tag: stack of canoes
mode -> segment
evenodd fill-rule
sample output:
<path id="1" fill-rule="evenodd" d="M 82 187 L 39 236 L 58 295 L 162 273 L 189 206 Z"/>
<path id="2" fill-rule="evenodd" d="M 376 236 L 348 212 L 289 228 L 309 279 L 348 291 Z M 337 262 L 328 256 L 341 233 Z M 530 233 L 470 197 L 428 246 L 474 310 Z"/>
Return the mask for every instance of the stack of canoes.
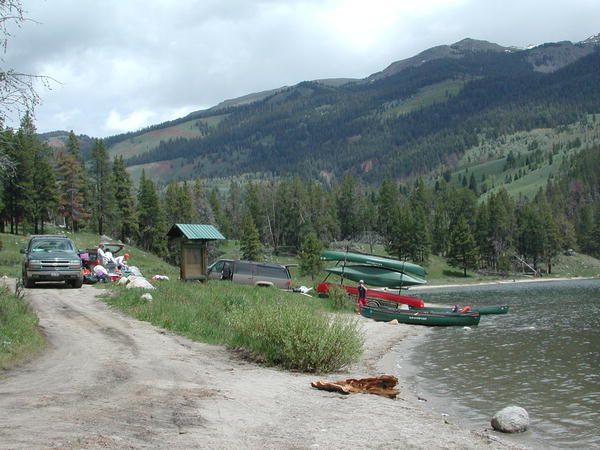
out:
<path id="1" fill-rule="evenodd" d="M 479 324 L 480 315 L 491 314 L 506 314 L 510 308 L 506 305 L 477 307 L 479 308 L 427 307 L 422 299 L 368 288 L 367 293 L 368 305 L 362 308 L 362 315 L 380 321 L 390 321 L 395 319 L 399 322 L 438 326 L 461 325 L 467 326 Z M 386 288 L 399 289 L 410 286 L 426 284 L 426 272 L 423 267 L 409 262 L 373 255 L 330 250 L 326 250 L 321 253 L 320 259 L 324 261 L 335 261 L 337 265 L 324 268 L 327 272 L 340 276 L 342 280 L 341 285 L 349 295 L 357 295 L 359 290 L 355 287 L 343 285 L 343 280 L 347 279 L 355 282 L 364 281 L 367 285 Z M 324 282 L 317 286 L 318 293 L 327 292 L 333 284 Z M 409 306 L 408 310 L 398 308 L 398 304 L 405 304 Z"/>
<path id="2" fill-rule="evenodd" d="M 425 284 L 425 280 L 426 272 L 424 268 L 418 265 L 411 263 L 373 255 L 327 250 L 321 253 L 321 260 L 328 261 L 337 261 L 337 266 L 327 267 L 323 270 L 349 280 L 357 282 L 362 280 L 367 284 L 373 286 L 401 289 L 399 288 Z"/>

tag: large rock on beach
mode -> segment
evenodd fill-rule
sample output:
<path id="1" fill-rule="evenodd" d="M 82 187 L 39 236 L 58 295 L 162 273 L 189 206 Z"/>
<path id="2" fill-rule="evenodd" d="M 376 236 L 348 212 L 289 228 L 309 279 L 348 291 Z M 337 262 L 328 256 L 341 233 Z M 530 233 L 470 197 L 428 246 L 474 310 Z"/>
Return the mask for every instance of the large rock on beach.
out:
<path id="1" fill-rule="evenodd" d="M 497 412 L 491 420 L 491 424 L 494 429 L 495 430 L 507 433 L 514 433 L 526 431 L 529 426 L 529 417 L 527 412 L 524 408 L 516 406 L 508 406 Z"/>

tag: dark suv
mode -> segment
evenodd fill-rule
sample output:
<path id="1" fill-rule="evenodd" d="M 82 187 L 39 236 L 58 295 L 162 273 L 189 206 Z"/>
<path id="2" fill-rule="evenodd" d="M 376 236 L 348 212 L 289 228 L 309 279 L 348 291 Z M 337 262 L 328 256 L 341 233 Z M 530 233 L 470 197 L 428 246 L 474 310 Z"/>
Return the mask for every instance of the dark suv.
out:
<path id="1" fill-rule="evenodd" d="M 61 235 L 37 235 L 31 237 L 26 249 L 20 250 L 24 255 L 22 267 L 22 279 L 24 287 L 33 288 L 36 282 L 64 281 L 68 285 L 77 288 L 81 287 L 83 282 L 82 263 L 75 245 L 69 238 Z"/>

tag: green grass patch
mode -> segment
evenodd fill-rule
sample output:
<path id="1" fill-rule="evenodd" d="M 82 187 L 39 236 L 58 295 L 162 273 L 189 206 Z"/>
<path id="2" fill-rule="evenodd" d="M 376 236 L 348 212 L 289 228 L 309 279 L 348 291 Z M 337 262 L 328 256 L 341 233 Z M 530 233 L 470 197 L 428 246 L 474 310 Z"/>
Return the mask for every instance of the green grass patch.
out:
<path id="1" fill-rule="evenodd" d="M 104 298 L 107 303 L 139 319 L 170 330 L 197 341 L 224 345 L 231 349 L 241 350 L 255 361 L 292 370 L 321 373 L 337 370 L 355 362 L 361 356 L 363 340 L 356 320 L 348 315 L 334 316 L 328 312 L 332 309 L 331 302 L 327 299 L 313 298 L 274 289 L 235 285 L 229 283 L 211 282 L 205 284 L 173 282 L 161 283 L 152 294 L 154 299 L 150 301 L 141 299 L 139 290 L 117 289 L 117 295 Z"/>
<path id="2" fill-rule="evenodd" d="M 19 362 L 24 360 L 44 347 L 45 341 L 38 327 L 38 319 L 27 302 L 22 299 L 17 297 L 5 286 L 0 289 L 0 368 L 4 369 Z"/>

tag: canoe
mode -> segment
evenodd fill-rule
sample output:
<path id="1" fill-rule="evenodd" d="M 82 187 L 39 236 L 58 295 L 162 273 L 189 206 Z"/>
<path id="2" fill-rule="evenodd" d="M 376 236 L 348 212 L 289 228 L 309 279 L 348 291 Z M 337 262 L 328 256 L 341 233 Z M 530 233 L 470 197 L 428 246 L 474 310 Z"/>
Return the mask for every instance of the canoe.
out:
<path id="1" fill-rule="evenodd" d="M 340 251 L 326 250 L 321 253 L 320 259 L 327 261 L 335 261 L 355 263 L 370 266 L 383 268 L 400 272 L 420 278 L 424 278 L 426 276 L 426 272 L 424 268 L 416 264 L 384 257 L 366 254 L 346 252 Z"/>
<path id="2" fill-rule="evenodd" d="M 369 302 L 380 304 L 384 304 L 388 302 L 392 304 L 404 304 L 410 307 L 420 308 L 424 307 L 425 302 L 421 298 L 396 294 L 389 292 L 381 291 L 367 288 L 366 297 Z M 326 293 L 331 286 L 337 286 L 345 289 L 348 295 L 350 295 L 358 297 L 358 288 L 353 286 L 346 286 L 338 285 L 331 283 L 323 282 L 317 285 L 316 291 L 319 293 Z"/>
<path id="3" fill-rule="evenodd" d="M 394 288 L 426 284 L 427 281 L 419 277 L 379 267 L 363 265 L 355 265 L 338 266 L 323 268 L 326 271 L 356 282 L 363 280 L 367 284 L 372 286 Z"/>
<path id="4" fill-rule="evenodd" d="M 502 314 L 508 313 L 509 307 L 508 305 L 498 305 L 496 306 L 489 306 L 471 307 L 467 307 L 469 312 L 477 312 L 481 315 Z M 421 311 L 438 312 L 452 312 L 452 307 L 425 307 L 421 308 L 417 307 L 411 307 Z M 458 311 L 461 312 L 467 312 L 464 307 Z"/>
<path id="5" fill-rule="evenodd" d="M 367 305 L 361 308 L 361 315 L 376 321 L 388 322 L 394 319 L 401 323 L 431 326 L 471 326 L 478 325 L 480 318 L 480 314 L 475 312 L 463 313 L 445 313 L 423 312 L 419 310 L 411 309 L 406 310 L 381 307 L 371 307 Z"/>

